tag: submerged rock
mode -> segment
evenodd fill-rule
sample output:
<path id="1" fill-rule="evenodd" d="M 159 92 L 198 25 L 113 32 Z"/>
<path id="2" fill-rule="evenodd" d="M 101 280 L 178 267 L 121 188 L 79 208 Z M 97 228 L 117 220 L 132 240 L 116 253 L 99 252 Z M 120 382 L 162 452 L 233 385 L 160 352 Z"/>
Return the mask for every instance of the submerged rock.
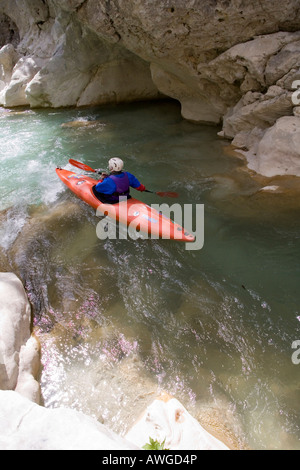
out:
<path id="1" fill-rule="evenodd" d="M 61 127 L 64 128 L 71 128 L 90 127 L 105 127 L 105 124 L 100 121 L 96 120 L 91 121 L 82 119 L 83 120 L 75 120 L 71 121 L 61 124 Z"/>

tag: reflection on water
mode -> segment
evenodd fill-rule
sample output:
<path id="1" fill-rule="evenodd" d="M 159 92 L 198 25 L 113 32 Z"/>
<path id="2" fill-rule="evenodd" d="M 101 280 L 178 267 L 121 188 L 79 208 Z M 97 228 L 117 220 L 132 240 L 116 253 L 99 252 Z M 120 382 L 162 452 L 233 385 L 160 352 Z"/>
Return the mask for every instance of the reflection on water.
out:
<path id="1" fill-rule="evenodd" d="M 3 189 L 0 220 L 0 257 L 22 278 L 33 306 L 35 331 L 41 341 L 43 369 L 41 379 L 44 404 L 49 407 L 70 406 L 93 416 L 123 434 L 161 389 L 176 396 L 205 427 L 234 447 L 299 449 L 300 390 L 299 385 L 300 367 L 292 363 L 292 341 L 299 339 L 299 256 L 300 250 L 299 195 L 296 178 L 275 178 L 270 182 L 263 178 L 252 178 L 244 168 L 243 161 L 229 154 L 224 143 L 216 138 L 216 128 L 194 125 L 182 120 L 176 103 L 161 102 L 107 108 L 43 111 L 1 117 L 0 155 L 1 161 L 0 178 Z M 80 160 L 95 168 L 106 166 L 110 155 L 123 155 L 127 167 L 151 190 L 167 190 L 180 192 L 179 203 L 205 203 L 205 244 L 201 251 L 186 251 L 183 244 L 162 240 L 99 240 L 96 235 L 97 218 L 92 210 L 63 187 L 55 172 L 56 165 L 65 167 L 69 158 Z M 267 193 L 259 190 L 268 184 L 279 184 L 281 193 Z M 138 194 L 146 203 L 160 203 L 154 195 Z"/>

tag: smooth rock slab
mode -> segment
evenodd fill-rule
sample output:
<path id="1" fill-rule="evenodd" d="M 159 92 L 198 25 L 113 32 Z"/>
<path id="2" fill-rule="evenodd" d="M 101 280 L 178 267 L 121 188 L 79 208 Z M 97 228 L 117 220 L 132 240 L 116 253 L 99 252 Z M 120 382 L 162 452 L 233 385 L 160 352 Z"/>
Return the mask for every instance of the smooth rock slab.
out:
<path id="1" fill-rule="evenodd" d="M 48 409 L 40 406 L 30 401 L 16 392 L 10 391 L 0 391 L 0 450 L 121 450 L 137 450 L 138 447 L 117 435 L 101 424 L 94 419 L 74 410 L 62 408 Z"/>

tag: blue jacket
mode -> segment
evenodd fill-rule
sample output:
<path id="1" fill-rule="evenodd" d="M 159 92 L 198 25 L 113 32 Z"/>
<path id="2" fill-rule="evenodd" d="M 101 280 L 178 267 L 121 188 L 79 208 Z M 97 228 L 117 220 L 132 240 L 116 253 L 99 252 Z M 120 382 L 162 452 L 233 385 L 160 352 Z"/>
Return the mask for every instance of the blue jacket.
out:
<path id="1" fill-rule="evenodd" d="M 102 193 L 102 194 L 111 195 L 115 193 L 117 188 L 115 182 L 108 176 L 101 182 L 97 183 L 96 188 L 95 186 L 96 191 Z M 136 189 L 141 186 L 141 184 L 135 176 L 128 172 L 126 172 L 129 180 L 129 185 L 134 188 Z M 124 178 L 124 172 L 120 173 L 113 176 L 120 178 Z"/>

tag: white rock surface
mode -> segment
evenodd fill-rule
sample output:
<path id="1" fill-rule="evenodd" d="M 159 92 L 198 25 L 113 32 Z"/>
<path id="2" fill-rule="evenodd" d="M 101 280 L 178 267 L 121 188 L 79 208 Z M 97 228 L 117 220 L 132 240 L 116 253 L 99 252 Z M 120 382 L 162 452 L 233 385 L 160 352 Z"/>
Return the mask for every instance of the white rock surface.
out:
<path id="1" fill-rule="evenodd" d="M 143 415 L 140 419 L 125 436 L 127 439 L 141 447 L 149 442 L 149 437 L 161 443 L 165 441 L 164 446 L 166 449 L 177 450 L 228 450 L 228 447 L 209 433 L 201 426 L 197 420 L 192 417 L 177 399 L 164 394 L 161 398 L 157 399 L 148 407 Z"/>
<path id="2" fill-rule="evenodd" d="M 7 44 L 0 49 L 0 99 L 2 102 L 1 93 L 3 90 L 9 83 L 11 79 L 13 69 L 18 59 L 18 55 L 15 50 L 14 46 L 11 44 Z"/>
<path id="3" fill-rule="evenodd" d="M 227 446 L 206 431 L 202 427 L 174 397 L 167 400 L 156 399 L 147 409 L 144 415 L 124 437 L 118 435 L 96 420 L 72 409 L 64 408 L 45 408 L 36 404 L 14 391 L 0 391 L 0 450 L 142 450 L 144 445 L 148 443 L 150 438 L 161 442 L 165 441 L 165 448 L 171 450 L 229 450 Z"/>
<path id="4" fill-rule="evenodd" d="M 38 72 L 40 70 L 42 62 L 34 58 L 30 57 L 21 57 L 13 68 L 10 81 L 2 91 L 0 96 L 0 100 L 5 107 L 9 107 L 22 106 L 28 105 L 28 99 L 26 95 L 26 89 L 27 85 Z"/>
<path id="5" fill-rule="evenodd" d="M 96 420 L 74 410 L 62 408 L 52 409 L 47 409 L 38 405 L 23 397 L 19 393 L 11 391 L 0 391 L 0 450 L 134 450 L 139 449 L 135 445 L 118 436 Z"/>
<path id="6" fill-rule="evenodd" d="M 40 388 L 36 378 L 40 367 L 39 356 L 39 345 L 35 338 L 30 334 L 31 309 L 21 281 L 12 273 L 0 273 L 0 390 L 17 390 L 32 401 L 39 403 L 40 397 Z"/>

